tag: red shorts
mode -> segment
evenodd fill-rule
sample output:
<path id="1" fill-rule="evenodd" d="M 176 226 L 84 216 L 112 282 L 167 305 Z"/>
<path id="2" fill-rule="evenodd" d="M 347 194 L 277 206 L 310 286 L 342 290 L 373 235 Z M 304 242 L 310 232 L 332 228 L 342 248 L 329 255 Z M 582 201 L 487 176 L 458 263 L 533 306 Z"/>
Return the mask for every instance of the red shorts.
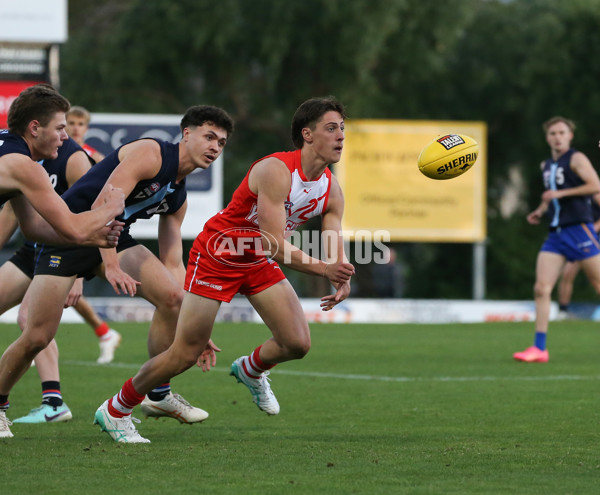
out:
<path id="1" fill-rule="evenodd" d="M 207 253 L 204 242 L 200 241 L 199 235 L 194 242 L 189 255 L 184 290 L 208 298 L 224 302 L 230 302 L 236 293 L 248 296 L 259 293 L 286 278 L 277 263 L 269 259 L 261 263 L 242 266 L 234 266 L 218 262 Z"/>

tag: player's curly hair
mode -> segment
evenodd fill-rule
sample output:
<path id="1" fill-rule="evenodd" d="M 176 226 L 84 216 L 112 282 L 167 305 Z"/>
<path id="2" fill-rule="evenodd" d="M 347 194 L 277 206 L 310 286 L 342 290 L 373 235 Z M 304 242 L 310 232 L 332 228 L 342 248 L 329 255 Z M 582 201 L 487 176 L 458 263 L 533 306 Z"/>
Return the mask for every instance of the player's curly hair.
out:
<path id="1" fill-rule="evenodd" d="M 201 126 L 205 123 L 211 123 L 223 129 L 227 132 L 228 137 L 230 137 L 234 130 L 234 121 L 226 111 L 219 107 L 208 105 L 197 105 L 188 108 L 181 121 L 180 126 L 181 131 L 190 126 Z"/>
<path id="2" fill-rule="evenodd" d="M 23 136 L 30 122 L 34 120 L 38 120 L 42 127 L 47 125 L 50 122 L 57 112 L 67 112 L 70 107 L 69 101 L 50 85 L 45 83 L 32 86 L 23 90 L 10 106 L 8 114 L 7 122 L 10 132 Z"/>
<path id="3" fill-rule="evenodd" d="M 316 124 L 323 115 L 330 111 L 338 112 L 344 120 L 346 117 L 344 106 L 333 96 L 327 96 L 325 97 L 317 97 L 307 100 L 298 107 L 292 119 L 291 131 L 291 135 L 294 146 L 298 149 L 302 148 L 304 143 L 304 139 L 302 135 L 302 129 L 307 127 L 314 130 Z"/>

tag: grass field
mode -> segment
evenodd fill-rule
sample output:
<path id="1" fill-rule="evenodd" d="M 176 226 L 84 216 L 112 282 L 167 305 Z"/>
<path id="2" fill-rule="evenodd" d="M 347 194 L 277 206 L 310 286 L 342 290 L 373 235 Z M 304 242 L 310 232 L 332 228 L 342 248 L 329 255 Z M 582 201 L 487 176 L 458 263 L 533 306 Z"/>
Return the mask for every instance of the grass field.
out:
<path id="1" fill-rule="evenodd" d="M 598 494 L 600 471 L 600 409 L 598 348 L 600 325 L 592 322 L 554 322 L 549 333 L 550 363 L 526 364 L 513 362 L 511 354 L 532 344 L 532 324 L 508 323 L 458 325 L 312 325 L 313 348 L 304 360 L 281 364 L 272 373 L 272 387 L 281 405 L 281 414 L 272 418 L 256 409 L 246 388 L 228 376 L 230 362 L 254 348 L 269 335 L 264 326 L 249 324 L 218 324 L 213 337 L 222 350 L 216 369 L 205 375 L 196 368 L 173 380 L 174 390 L 212 415 L 204 424 L 183 425 L 171 419 L 143 420 L 138 431 L 153 442 L 148 445 L 117 445 L 92 422 L 95 409 L 135 373 L 145 358 L 146 324 L 115 324 L 125 337 L 112 365 L 96 366 L 97 344 L 91 330 L 84 325 L 63 325 L 59 331 L 63 395 L 75 418 L 69 423 L 38 425 L 13 424 L 14 438 L 0 441 L 1 489 L 6 494 L 98 494 L 113 490 L 125 493 L 304 494 Z M 9 417 L 15 419 L 39 404 L 41 394 L 38 375 L 32 368 L 12 391 Z M 0 349 L 4 349 L 17 335 L 16 325 L 0 325 Z"/>

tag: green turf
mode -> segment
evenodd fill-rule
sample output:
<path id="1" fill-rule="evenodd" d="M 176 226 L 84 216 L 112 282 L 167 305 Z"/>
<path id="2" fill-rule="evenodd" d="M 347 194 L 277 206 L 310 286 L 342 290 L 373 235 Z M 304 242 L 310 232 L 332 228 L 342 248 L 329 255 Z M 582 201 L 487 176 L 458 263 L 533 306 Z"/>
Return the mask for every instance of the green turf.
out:
<path id="1" fill-rule="evenodd" d="M 551 361 L 547 364 L 514 363 L 511 354 L 532 344 L 533 324 L 505 323 L 458 325 L 312 325 L 312 350 L 304 360 L 282 364 L 272 372 L 272 387 L 281 405 L 281 414 L 272 418 L 256 409 L 247 390 L 228 375 L 230 362 L 250 351 L 270 334 L 263 326 L 250 324 L 219 324 L 215 329 L 214 340 L 223 349 L 216 369 L 205 375 L 196 368 L 173 380 L 174 389 L 191 402 L 211 412 L 205 424 L 181 425 L 173 420 L 143 420 L 137 429 L 153 442 L 148 445 L 118 445 L 92 424 L 95 409 L 133 374 L 145 358 L 147 324 L 115 325 L 124 336 L 113 365 L 96 366 L 97 346 L 92 331 L 84 325 L 62 325 L 58 338 L 61 354 L 62 390 L 75 418 L 69 423 L 42 425 L 13 424 L 14 438 L 0 441 L 1 491 L 9 494 L 120 493 L 141 494 L 194 492 L 216 494 L 597 494 L 600 469 L 598 424 L 600 413 L 598 354 L 599 326 L 596 322 L 554 322 L 549 337 Z M 9 417 L 14 419 L 39 404 L 40 388 L 37 373 L 32 368 L 12 391 Z M 5 348 L 17 335 L 16 325 L 0 325 L 0 348 Z"/>

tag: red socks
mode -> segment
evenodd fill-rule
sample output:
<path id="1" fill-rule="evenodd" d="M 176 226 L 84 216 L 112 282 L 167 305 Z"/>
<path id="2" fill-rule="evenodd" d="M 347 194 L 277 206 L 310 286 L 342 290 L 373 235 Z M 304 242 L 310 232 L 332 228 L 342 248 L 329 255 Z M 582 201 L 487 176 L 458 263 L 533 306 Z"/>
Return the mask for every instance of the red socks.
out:
<path id="1" fill-rule="evenodd" d="M 130 415 L 134 407 L 142 402 L 145 396 L 137 393 L 132 384 L 132 378 L 128 379 L 118 394 L 109 400 L 108 409 L 109 414 L 114 417 L 121 418 L 127 415 Z"/>
<path id="2" fill-rule="evenodd" d="M 262 362 L 259 356 L 260 350 L 262 346 L 259 346 L 253 351 L 251 355 L 245 358 L 242 362 L 242 366 L 245 374 L 251 378 L 258 379 L 263 372 L 273 368 L 276 364 L 266 364 Z"/>

